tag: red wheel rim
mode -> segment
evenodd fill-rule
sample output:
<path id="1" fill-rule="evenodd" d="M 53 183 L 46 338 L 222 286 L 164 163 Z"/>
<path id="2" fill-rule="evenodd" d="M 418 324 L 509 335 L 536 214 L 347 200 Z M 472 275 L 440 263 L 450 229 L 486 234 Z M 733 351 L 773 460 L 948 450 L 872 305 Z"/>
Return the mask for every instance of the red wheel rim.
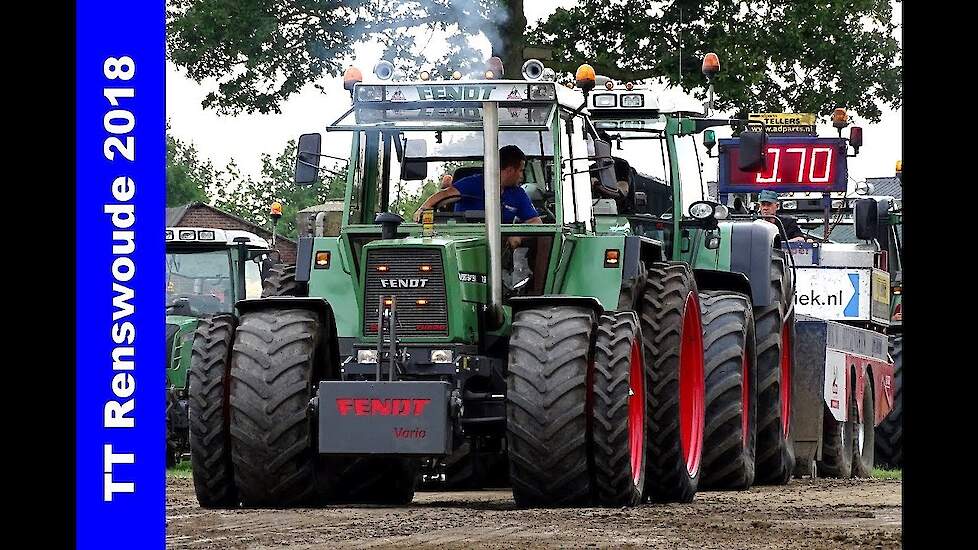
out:
<path id="1" fill-rule="evenodd" d="M 749 398 L 750 394 L 749 379 L 749 369 L 746 350 L 742 357 L 742 439 L 743 447 L 747 449 L 748 443 L 749 417 L 750 405 Z"/>
<path id="2" fill-rule="evenodd" d="M 791 380 L 792 346 L 789 324 L 785 323 L 782 330 L 782 348 L 780 369 L 781 371 L 780 392 L 781 404 L 781 418 L 784 438 L 788 436 L 790 426 L 791 398 Z"/>
<path id="3" fill-rule="evenodd" d="M 645 415 L 644 371 L 640 344 L 637 337 L 631 346 L 629 379 L 630 393 L 628 400 L 628 422 L 631 470 L 633 475 L 633 484 L 638 485 L 644 460 Z"/>
<path id="4" fill-rule="evenodd" d="M 679 375 L 680 397 L 679 401 L 681 446 L 688 473 L 692 477 L 697 474 L 701 458 L 705 415 L 705 391 L 703 345 L 703 336 L 700 309 L 695 293 L 690 293 L 685 302 L 679 359 L 680 365 Z"/>

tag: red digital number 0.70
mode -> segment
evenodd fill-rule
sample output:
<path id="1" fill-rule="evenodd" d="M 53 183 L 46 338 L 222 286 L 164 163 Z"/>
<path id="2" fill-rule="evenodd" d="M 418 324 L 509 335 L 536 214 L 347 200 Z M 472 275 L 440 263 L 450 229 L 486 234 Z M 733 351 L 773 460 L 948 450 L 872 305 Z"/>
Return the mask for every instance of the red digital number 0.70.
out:
<path id="1" fill-rule="evenodd" d="M 810 183 L 815 184 L 828 183 L 831 175 L 831 169 L 833 158 L 833 149 L 829 147 L 790 147 L 782 149 L 778 147 L 769 147 L 767 151 L 769 163 L 771 170 L 767 172 L 758 172 L 755 176 L 755 183 L 761 184 L 782 183 L 785 178 L 782 172 L 782 157 L 791 154 L 799 155 L 798 162 L 798 174 L 792 174 L 795 183 Z"/>

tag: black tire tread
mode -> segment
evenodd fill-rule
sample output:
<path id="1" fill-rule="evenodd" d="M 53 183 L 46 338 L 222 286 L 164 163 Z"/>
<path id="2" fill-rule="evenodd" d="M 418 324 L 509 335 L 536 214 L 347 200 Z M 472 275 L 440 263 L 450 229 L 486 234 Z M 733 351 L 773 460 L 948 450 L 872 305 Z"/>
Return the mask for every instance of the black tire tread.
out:
<path id="1" fill-rule="evenodd" d="M 781 407 L 781 377 L 780 360 L 783 353 L 781 331 L 784 322 L 793 323 L 788 298 L 791 294 L 790 272 L 786 268 L 785 259 L 782 253 L 775 251 L 771 270 L 772 302 L 770 306 L 755 308 L 755 325 L 757 360 L 757 436 L 755 466 L 755 484 L 786 485 L 794 473 L 794 451 L 790 436 L 786 438 L 782 430 Z"/>
<path id="2" fill-rule="evenodd" d="M 744 490 L 752 486 L 755 474 L 756 418 L 756 397 L 749 397 L 748 403 L 743 403 L 743 366 L 744 354 L 748 354 L 747 361 L 752 374 L 756 373 L 756 360 L 752 355 L 754 348 L 753 316 L 750 300 L 746 295 L 724 291 L 700 291 L 704 331 L 704 356 L 706 383 L 706 416 L 701 484 L 703 488 Z M 743 414 L 748 414 L 748 431 L 746 448 L 744 442 Z M 749 373 L 747 383 L 749 392 L 756 392 L 756 384 Z"/>
<path id="3" fill-rule="evenodd" d="M 313 370 L 320 329 L 318 317 L 311 311 L 296 309 L 250 311 L 242 315 L 232 349 L 230 397 L 230 423 L 235 483 L 244 506 L 290 506 L 310 501 L 316 494 L 316 466 L 317 456 L 313 447 L 313 427 L 309 406 L 313 390 Z"/>
<path id="4" fill-rule="evenodd" d="M 639 482 L 635 484 L 631 461 L 631 444 L 629 430 L 629 409 L 631 353 L 633 343 L 641 338 L 637 317 L 633 312 L 619 312 L 602 315 L 597 330 L 594 357 L 592 423 L 593 454 L 595 493 L 597 504 L 604 506 L 633 506 L 641 502 L 644 489 L 644 463 L 639 474 Z M 645 451 L 643 438 L 643 457 Z"/>
<path id="5" fill-rule="evenodd" d="M 200 319 L 194 334 L 190 366 L 188 370 L 188 400 L 189 438 L 193 481 L 198 502 L 203 508 L 219 508 L 232 507 L 237 504 L 231 459 L 228 405 L 228 391 L 231 348 L 236 324 L 233 315 L 220 315 Z"/>
<path id="6" fill-rule="evenodd" d="M 292 265 L 279 263 L 273 265 L 269 268 L 266 276 L 262 283 L 262 297 L 289 296 L 299 296 L 299 286 L 296 280 L 296 266 Z"/>
<path id="7" fill-rule="evenodd" d="M 680 433 L 679 386 L 679 357 L 685 300 L 689 294 L 697 295 L 697 289 L 689 265 L 678 262 L 657 262 L 649 265 L 647 283 L 642 297 L 641 322 L 646 364 L 646 392 L 649 397 L 649 415 L 646 421 L 648 431 L 646 461 L 646 496 L 657 502 L 691 502 L 695 495 L 699 478 L 699 471 L 691 477 L 688 473 L 682 451 Z"/>
<path id="8" fill-rule="evenodd" d="M 594 320 L 592 311 L 582 307 L 554 306 L 522 310 L 514 315 L 510 340 L 507 383 L 507 437 L 510 471 L 514 498 L 518 506 L 569 506 L 587 504 L 592 494 L 588 458 L 588 442 L 587 377 Z"/>

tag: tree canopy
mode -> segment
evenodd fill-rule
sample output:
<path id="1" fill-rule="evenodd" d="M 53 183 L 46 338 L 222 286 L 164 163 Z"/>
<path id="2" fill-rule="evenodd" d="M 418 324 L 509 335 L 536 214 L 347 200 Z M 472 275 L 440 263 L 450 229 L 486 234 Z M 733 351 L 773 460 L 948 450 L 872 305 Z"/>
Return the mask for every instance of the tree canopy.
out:
<path id="1" fill-rule="evenodd" d="M 551 47 L 554 58 L 546 63 L 565 76 L 583 62 L 591 63 L 599 73 L 624 82 L 655 78 L 701 95 L 704 82 L 700 70 L 701 57 L 711 50 L 720 56 L 722 69 L 715 82 L 719 109 L 812 112 L 824 115 L 839 105 L 855 111 L 868 121 L 880 121 L 881 107 L 897 109 L 901 106 L 902 57 L 888 0 L 851 0 L 843 2 L 632 0 L 625 2 L 582 0 L 573 9 L 558 8 L 547 20 L 528 28 L 521 0 L 408 0 L 376 1 L 206 0 L 171 0 L 168 12 L 168 57 L 197 82 L 215 81 L 214 89 L 207 94 L 203 105 L 225 114 L 279 112 L 282 103 L 309 83 L 321 88 L 323 78 L 342 74 L 356 44 L 375 39 L 385 48 L 383 56 L 405 71 L 426 63 L 446 75 L 456 68 L 467 74 L 480 69 L 485 59 L 467 40 L 481 32 L 489 40 L 494 54 L 503 58 L 508 76 L 519 75 L 525 45 Z M 445 54 L 427 62 L 420 56 L 437 32 L 448 35 Z"/>

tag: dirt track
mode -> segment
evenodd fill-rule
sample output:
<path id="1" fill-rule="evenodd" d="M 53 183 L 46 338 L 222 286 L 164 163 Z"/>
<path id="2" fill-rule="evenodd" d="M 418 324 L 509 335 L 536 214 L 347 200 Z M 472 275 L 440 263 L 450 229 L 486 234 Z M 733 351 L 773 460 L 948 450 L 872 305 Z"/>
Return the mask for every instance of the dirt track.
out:
<path id="1" fill-rule="evenodd" d="M 788 487 L 757 487 L 745 492 L 700 492 L 692 505 L 647 505 L 630 509 L 607 509 L 517 510 L 508 490 L 459 493 L 418 493 L 412 506 L 395 508 L 335 506 L 315 509 L 209 511 L 198 508 L 191 478 L 167 478 L 167 544 L 169 548 L 431 548 L 521 548 L 568 547 L 612 548 L 629 547 L 684 549 L 775 548 L 823 549 L 848 548 L 888 549 L 901 547 L 901 482 L 872 480 L 794 480 Z"/>

